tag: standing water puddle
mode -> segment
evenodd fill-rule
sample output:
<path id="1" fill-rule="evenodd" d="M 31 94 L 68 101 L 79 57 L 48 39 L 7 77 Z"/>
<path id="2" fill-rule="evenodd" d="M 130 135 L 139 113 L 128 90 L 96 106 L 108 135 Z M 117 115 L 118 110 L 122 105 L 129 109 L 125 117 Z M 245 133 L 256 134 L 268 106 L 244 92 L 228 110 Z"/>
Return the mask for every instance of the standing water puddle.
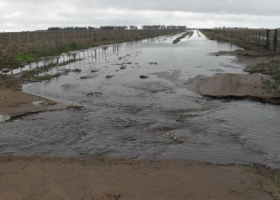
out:
<path id="1" fill-rule="evenodd" d="M 56 79 L 46 82 L 30 84 L 23 87 L 26 92 L 46 97 L 66 104 L 75 103 L 83 105 L 84 109 L 77 111 L 69 110 L 43 113 L 24 117 L 18 121 L 0 124 L 0 147 L 2 155 L 36 155 L 70 157 L 87 157 L 95 155 L 143 159 L 188 159 L 206 161 L 218 163 L 258 163 L 280 168 L 280 149 L 277 143 L 280 139 L 280 107 L 247 101 L 238 101 L 226 102 L 218 100 L 208 100 L 187 89 L 186 82 L 198 76 L 211 76 L 217 73 L 243 73 L 243 66 L 235 63 L 235 56 L 210 56 L 211 52 L 234 50 L 238 48 L 234 45 L 207 40 L 202 34 L 195 31 L 192 37 L 186 37 L 179 43 L 175 45 L 171 42 L 178 36 L 166 37 L 161 37 L 150 40 L 112 45 L 75 52 L 84 60 L 53 69 L 46 73 L 55 73 L 68 70 L 81 69 L 80 73 L 71 72 Z M 150 78 L 140 79 L 141 74 Z"/>

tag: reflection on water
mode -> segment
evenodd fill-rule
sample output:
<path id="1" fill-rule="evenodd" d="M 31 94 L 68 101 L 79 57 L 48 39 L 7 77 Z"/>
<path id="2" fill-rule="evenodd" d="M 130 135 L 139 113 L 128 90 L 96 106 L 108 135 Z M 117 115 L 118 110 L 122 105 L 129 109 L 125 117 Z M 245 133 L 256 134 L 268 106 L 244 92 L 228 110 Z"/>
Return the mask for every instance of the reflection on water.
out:
<path id="1" fill-rule="evenodd" d="M 147 42 L 162 41 L 166 41 L 168 36 L 162 36 L 154 38 L 145 40 L 143 40 L 130 42 L 104 46 L 92 48 L 76 51 L 71 51 L 67 53 L 63 53 L 59 56 L 49 57 L 43 58 L 33 63 L 28 63 L 10 71 L 6 73 L 0 71 L 0 74 L 5 74 L 9 75 L 14 74 L 18 74 L 23 72 L 32 70 L 54 64 L 55 65 L 57 65 L 65 63 L 72 60 L 81 59 L 79 60 L 84 59 L 88 61 L 97 61 L 97 62 L 113 55 L 118 55 L 119 49 L 125 49 L 127 45 L 134 45 L 140 43 Z"/>
<path id="2" fill-rule="evenodd" d="M 217 73 L 243 73 L 243 66 L 235 63 L 235 57 L 229 56 L 210 56 L 211 52 L 235 50 L 238 46 L 207 40 L 205 36 L 196 32 L 191 37 L 182 39 L 180 43 L 175 45 L 171 42 L 178 36 L 162 37 L 136 42 L 123 43 L 84 50 L 76 53 L 76 57 L 84 60 L 55 68 L 45 73 L 57 73 L 64 69 L 82 69 L 80 73 L 71 72 L 48 82 L 31 84 L 24 87 L 25 91 L 65 103 L 76 103 L 84 105 L 84 109 L 80 111 L 74 111 L 70 110 L 44 113 L 25 117 L 18 121 L 0 124 L 0 147 L 2 155 L 29 155 L 70 156 L 85 157 L 95 155 L 101 155 L 132 158 L 163 159 L 190 159 L 222 163 L 259 163 L 280 168 L 278 143 L 280 126 L 279 119 L 280 107 L 245 101 L 237 101 L 227 102 L 206 99 L 187 89 L 186 82 L 190 79 L 200 76 L 211 76 Z M 140 79 L 140 75 L 146 75 L 149 79 Z"/>

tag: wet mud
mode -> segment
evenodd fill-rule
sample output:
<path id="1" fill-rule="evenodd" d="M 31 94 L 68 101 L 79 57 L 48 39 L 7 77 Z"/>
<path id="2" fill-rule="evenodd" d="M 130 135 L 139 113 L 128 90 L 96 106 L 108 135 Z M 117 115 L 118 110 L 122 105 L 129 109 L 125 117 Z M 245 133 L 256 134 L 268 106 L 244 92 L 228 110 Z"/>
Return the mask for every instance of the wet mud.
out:
<path id="1" fill-rule="evenodd" d="M 28 115 L 14 121 L 0 124 L 0 149 L 1 155 L 28 155 L 71 157 L 109 156 L 113 157 L 143 159 L 177 159 L 196 160 L 216 163 L 261 164 L 280 169 L 280 149 L 276 142 L 280 139 L 279 106 L 269 105 L 248 101 L 232 101 L 208 99 L 189 89 L 186 83 L 192 79 L 203 76 L 212 76 L 218 73 L 233 73 L 246 74 L 243 70 L 245 66 L 237 63 L 235 56 L 212 56 L 211 52 L 237 50 L 238 46 L 209 40 L 202 34 L 195 31 L 192 37 L 183 38 L 176 46 L 171 43 L 177 36 L 156 38 L 137 42 L 124 43 L 85 50 L 77 53 L 77 57 L 83 60 L 61 67 L 52 69 L 44 73 L 53 74 L 64 69 L 67 73 L 50 81 L 28 84 L 23 87 L 25 92 L 38 95 L 61 103 L 83 105 L 81 110 L 67 110 Z"/>

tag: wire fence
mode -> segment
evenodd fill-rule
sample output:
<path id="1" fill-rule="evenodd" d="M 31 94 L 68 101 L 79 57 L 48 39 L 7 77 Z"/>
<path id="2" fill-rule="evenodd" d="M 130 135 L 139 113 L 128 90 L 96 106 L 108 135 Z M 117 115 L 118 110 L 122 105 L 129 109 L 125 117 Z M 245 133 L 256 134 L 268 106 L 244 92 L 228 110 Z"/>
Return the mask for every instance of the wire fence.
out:
<path id="1" fill-rule="evenodd" d="M 280 31 L 277 29 L 246 29 L 242 30 L 238 29 L 221 29 L 223 30 L 218 29 L 214 29 L 210 30 L 208 29 L 203 31 L 211 32 L 218 35 L 222 35 L 229 38 L 238 40 L 243 42 L 247 44 L 250 44 L 263 47 L 270 50 L 275 51 L 280 51 Z"/>

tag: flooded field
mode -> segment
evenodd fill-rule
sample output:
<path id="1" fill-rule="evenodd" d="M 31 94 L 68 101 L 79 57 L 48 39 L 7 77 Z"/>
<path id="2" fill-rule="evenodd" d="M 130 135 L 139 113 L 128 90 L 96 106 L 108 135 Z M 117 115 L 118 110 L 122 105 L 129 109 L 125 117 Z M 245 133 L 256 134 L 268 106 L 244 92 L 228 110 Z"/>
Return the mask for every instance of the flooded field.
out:
<path id="1" fill-rule="evenodd" d="M 278 142 L 280 138 L 280 107 L 247 101 L 227 101 L 207 99 L 188 89 L 188 81 L 199 76 L 211 76 L 217 73 L 243 73 L 244 66 L 236 63 L 236 58 L 232 56 L 212 56 L 211 52 L 236 50 L 238 47 L 230 44 L 211 41 L 196 30 L 193 35 L 185 38 L 175 45 L 171 42 L 178 36 L 162 37 L 136 42 L 124 43 L 85 50 L 62 55 L 54 60 L 59 63 L 72 58 L 78 58 L 83 60 L 68 65 L 51 69 L 47 74 L 65 73 L 61 77 L 45 82 L 32 84 L 24 86 L 24 91 L 51 99 L 66 104 L 79 104 L 85 107 L 81 110 L 69 110 L 50 112 L 26 116 L 14 121 L 0 124 L 0 149 L 1 155 L 30 155 L 72 157 L 88 157 L 96 155 L 141 159 L 175 159 L 198 160 L 216 163 L 237 163 L 248 164 L 257 163 L 273 167 L 280 168 L 280 148 Z M 11 72 L 15 73 L 45 65 L 43 61 Z M 81 69 L 79 73 L 69 72 L 76 69 Z"/>

